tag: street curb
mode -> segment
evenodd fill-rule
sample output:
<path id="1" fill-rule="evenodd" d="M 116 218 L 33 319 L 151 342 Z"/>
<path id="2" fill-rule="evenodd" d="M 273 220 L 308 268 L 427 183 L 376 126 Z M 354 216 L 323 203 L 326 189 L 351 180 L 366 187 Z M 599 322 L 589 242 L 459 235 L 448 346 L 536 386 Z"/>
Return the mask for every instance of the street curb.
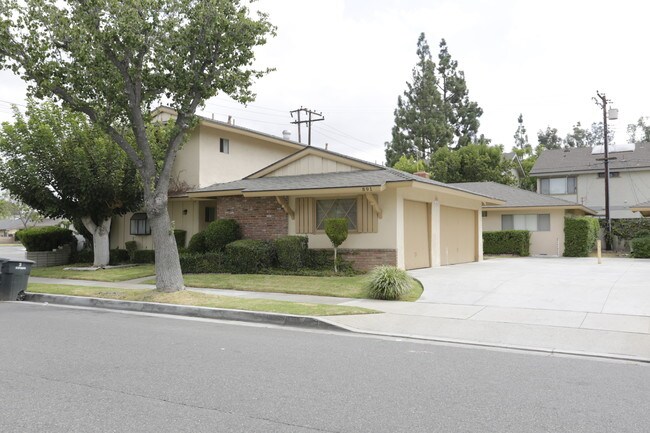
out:
<path id="1" fill-rule="evenodd" d="M 575 351 L 560 349 L 544 348 L 520 345 L 510 344 L 489 343 L 477 341 L 438 337 L 433 337 L 425 336 L 362 330 L 354 327 L 328 322 L 330 325 L 337 326 L 342 330 L 357 334 L 361 334 L 384 337 L 400 338 L 441 343 L 461 346 L 480 347 L 494 349 L 501 349 L 525 352 L 554 355 L 562 355 L 620 361 L 627 361 L 650 364 L 650 358 L 638 357 L 633 355 L 611 354 L 595 352 Z"/>
<path id="2" fill-rule="evenodd" d="M 113 310 L 130 311 L 202 318 L 272 324 L 272 325 L 350 332 L 345 328 L 312 316 L 304 316 L 274 313 L 203 307 L 172 304 L 166 304 L 132 301 L 126 301 L 98 298 L 45 294 L 25 293 L 24 301 L 35 303 L 45 303 L 83 307 L 101 308 Z"/>

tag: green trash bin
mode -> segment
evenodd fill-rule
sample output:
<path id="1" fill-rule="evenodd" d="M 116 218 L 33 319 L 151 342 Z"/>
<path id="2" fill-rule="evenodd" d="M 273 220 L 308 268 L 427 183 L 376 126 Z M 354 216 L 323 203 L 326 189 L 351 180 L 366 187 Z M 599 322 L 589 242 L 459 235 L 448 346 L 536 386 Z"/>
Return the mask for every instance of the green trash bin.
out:
<path id="1" fill-rule="evenodd" d="M 1 266 L 0 281 L 0 301 L 14 301 L 19 300 L 26 289 L 31 269 L 35 262 L 28 260 L 14 260 L 2 258 L 0 261 Z"/>

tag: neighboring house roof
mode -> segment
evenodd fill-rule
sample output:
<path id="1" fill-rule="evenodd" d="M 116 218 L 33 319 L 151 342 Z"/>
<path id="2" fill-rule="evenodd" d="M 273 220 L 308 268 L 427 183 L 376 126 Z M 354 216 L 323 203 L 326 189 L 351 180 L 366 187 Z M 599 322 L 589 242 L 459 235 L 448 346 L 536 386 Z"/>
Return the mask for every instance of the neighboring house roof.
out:
<path id="1" fill-rule="evenodd" d="M 403 182 L 413 182 L 430 185 L 466 194 L 482 196 L 492 203 L 497 203 L 501 201 L 492 196 L 463 189 L 462 187 L 454 186 L 372 163 L 364 161 L 324 149 L 313 147 L 308 147 L 268 166 L 261 170 L 237 181 L 216 184 L 189 192 L 189 196 L 207 196 L 212 193 L 225 195 L 229 192 L 234 194 L 273 193 L 285 193 L 289 191 L 296 191 L 369 187 L 378 187 L 382 188 L 387 184 Z M 260 177 L 286 164 L 309 154 L 318 154 L 345 160 L 364 169 L 348 171 L 284 176 Z"/>
<path id="2" fill-rule="evenodd" d="M 484 206 L 484 208 L 498 208 L 502 209 L 525 208 L 554 207 L 568 209 L 578 209 L 582 210 L 586 213 L 595 215 L 597 212 L 580 204 L 557 198 L 552 196 L 544 195 L 514 187 L 493 182 L 470 182 L 466 183 L 455 183 L 450 185 L 461 187 L 466 190 L 498 198 L 504 201 L 505 204 Z"/>
<path id="3" fill-rule="evenodd" d="M 632 211 L 636 212 L 640 212 L 643 216 L 650 217 L 650 201 L 640 203 L 629 208 Z"/>
<path id="4" fill-rule="evenodd" d="M 0 221 L 0 230 L 16 230 L 23 229 L 24 225 L 22 221 L 18 219 L 4 219 Z M 33 227 L 54 226 L 60 223 L 63 219 L 45 219 L 34 224 L 33 222 L 28 223 L 29 228 Z"/>
<path id="5" fill-rule="evenodd" d="M 595 172 L 601 172 L 604 170 L 603 153 L 592 153 L 593 149 L 589 147 L 581 148 L 558 149 L 546 150 L 541 153 L 530 173 L 533 176 L 539 176 L 566 173 Z M 610 161 L 609 165 L 610 171 L 627 170 L 650 169 L 650 142 L 636 143 L 634 151 L 623 151 L 619 152 L 614 150 L 609 152 L 609 156 L 616 158 Z"/>

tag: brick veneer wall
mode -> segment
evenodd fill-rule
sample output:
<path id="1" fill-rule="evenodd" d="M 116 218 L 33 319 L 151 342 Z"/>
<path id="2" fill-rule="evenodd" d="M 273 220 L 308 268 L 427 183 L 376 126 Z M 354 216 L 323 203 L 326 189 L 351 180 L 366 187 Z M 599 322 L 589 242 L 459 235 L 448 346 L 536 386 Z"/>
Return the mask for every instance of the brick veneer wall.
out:
<path id="1" fill-rule="evenodd" d="M 282 208 L 276 201 L 275 197 L 265 197 L 247 198 L 240 196 L 218 197 L 216 209 L 216 217 L 220 219 L 226 218 L 235 220 L 240 224 L 243 237 L 247 239 L 268 240 L 274 239 L 288 234 L 288 216 Z"/>
<path id="2" fill-rule="evenodd" d="M 392 249 L 339 249 L 339 253 L 343 259 L 352 263 L 353 268 L 362 271 L 368 271 L 377 266 L 384 265 L 396 266 L 397 263 L 396 250 Z"/>

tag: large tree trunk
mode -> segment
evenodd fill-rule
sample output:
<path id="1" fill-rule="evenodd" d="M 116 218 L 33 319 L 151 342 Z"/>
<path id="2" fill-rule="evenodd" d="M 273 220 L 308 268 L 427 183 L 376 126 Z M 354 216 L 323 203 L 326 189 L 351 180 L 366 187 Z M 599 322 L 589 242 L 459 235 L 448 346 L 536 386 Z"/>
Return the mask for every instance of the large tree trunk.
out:
<path id="1" fill-rule="evenodd" d="M 167 208 L 167 199 L 166 195 L 160 195 L 150 200 L 145 200 L 154 245 L 155 255 L 156 289 L 161 291 L 168 292 L 180 291 L 184 289 L 184 284 L 180 264 L 177 246 Z"/>
<path id="2" fill-rule="evenodd" d="M 108 265 L 110 260 L 110 249 L 109 238 L 111 222 L 111 218 L 107 218 L 98 225 L 96 225 L 90 217 L 86 216 L 87 217 L 82 217 L 82 221 L 87 230 L 93 235 L 94 255 L 94 259 L 93 266 L 98 267 L 104 267 Z"/>

